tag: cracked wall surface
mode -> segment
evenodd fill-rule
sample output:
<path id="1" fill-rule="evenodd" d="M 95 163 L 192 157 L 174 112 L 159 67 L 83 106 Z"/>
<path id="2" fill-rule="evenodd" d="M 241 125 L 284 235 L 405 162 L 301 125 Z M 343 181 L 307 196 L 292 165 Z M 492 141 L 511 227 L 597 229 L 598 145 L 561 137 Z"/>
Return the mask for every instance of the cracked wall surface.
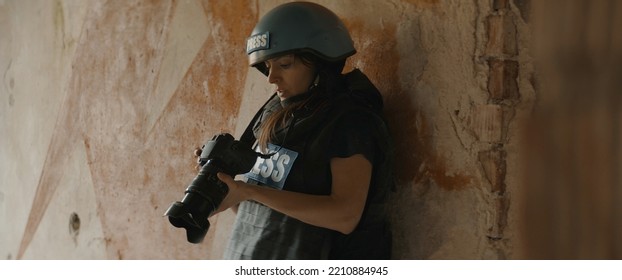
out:
<path id="1" fill-rule="evenodd" d="M 271 95 L 271 88 L 259 72 L 248 68 L 243 45 L 258 18 L 283 0 L 198 1 L 96 1 L 59 0 L 55 1 L 0 1 L 0 68 L 3 74 L 0 89 L 0 237 L 0 257 L 7 259 L 219 259 L 228 240 L 233 214 L 226 212 L 211 219 L 212 226 L 203 244 L 188 244 L 183 231 L 172 227 L 162 215 L 171 202 L 179 200 L 194 175 L 193 150 L 215 134 L 229 131 L 238 137 L 258 107 Z M 529 1 L 449 1 L 431 0 L 353 1 L 317 1 L 339 14 L 351 32 L 358 52 L 347 64 L 346 69 L 359 68 L 373 80 L 383 94 L 386 114 L 398 153 L 396 165 L 397 189 L 390 197 L 395 259 L 499 259 L 515 257 L 516 210 L 512 195 L 519 191 L 517 159 L 520 129 L 514 123 L 529 114 L 535 98 L 529 44 Z"/>

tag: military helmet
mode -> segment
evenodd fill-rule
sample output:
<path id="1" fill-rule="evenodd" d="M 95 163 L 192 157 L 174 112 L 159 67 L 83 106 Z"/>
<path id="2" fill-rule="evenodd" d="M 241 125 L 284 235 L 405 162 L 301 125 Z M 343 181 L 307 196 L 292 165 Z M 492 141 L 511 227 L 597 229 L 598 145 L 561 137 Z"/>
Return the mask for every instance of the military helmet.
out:
<path id="1" fill-rule="evenodd" d="M 260 65 L 267 60 L 285 54 L 297 52 L 309 52 L 328 62 L 341 61 L 356 53 L 352 40 L 347 29 L 338 16 L 328 9 L 318 4 L 306 2 L 290 2 L 276 7 L 264 15 L 256 25 L 247 41 L 247 53 L 249 57 L 249 65 L 257 68 L 266 74 Z"/>

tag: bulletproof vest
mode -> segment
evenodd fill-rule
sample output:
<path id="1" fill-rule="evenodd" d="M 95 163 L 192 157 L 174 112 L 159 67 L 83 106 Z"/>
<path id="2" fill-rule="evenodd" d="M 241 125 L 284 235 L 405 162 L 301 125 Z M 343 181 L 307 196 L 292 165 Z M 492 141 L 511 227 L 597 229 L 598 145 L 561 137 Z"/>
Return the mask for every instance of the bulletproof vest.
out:
<path id="1" fill-rule="evenodd" d="M 392 186 L 392 160 L 393 152 L 390 138 L 384 121 L 375 109 L 358 99 L 365 98 L 361 92 L 350 90 L 323 97 L 323 103 L 309 102 L 307 108 L 302 108 L 293 115 L 287 124 L 277 130 L 275 139 L 271 141 L 273 145 L 270 152 L 278 151 L 276 157 L 271 159 L 273 162 L 257 168 L 257 173 L 273 168 L 272 172 L 264 172 L 264 175 L 273 175 L 270 182 L 262 181 L 256 174 L 249 177 L 249 181 L 258 184 L 271 184 L 282 190 L 318 195 L 327 195 L 331 193 L 331 182 L 329 145 L 339 119 L 346 114 L 370 114 L 375 123 L 370 123 L 377 145 L 373 174 L 367 201 L 362 218 L 354 232 L 348 235 L 325 229 L 318 229 L 319 232 L 329 235 L 331 249 L 326 258 L 339 259 L 386 259 L 390 257 L 390 235 L 386 221 L 385 198 L 388 191 Z M 275 94 L 261 109 L 241 139 L 247 141 L 255 140 L 248 130 L 252 130 L 253 137 L 258 133 L 260 123 L 274 112 L 294 102 L 303 102 L 313 94 L 322 94 L 317 92 L 310 92 L 290 98 L 283 104 Z M 285 181 L 275 182 L 283 170 L 276 170 L 281 159 L 281 166 L 286 161 L 279 158 L 287 156 L 290 161 L 295 155 L 295 161 L 289 168 Z M 349 85 L 355 84 L 356 80 Z"/>

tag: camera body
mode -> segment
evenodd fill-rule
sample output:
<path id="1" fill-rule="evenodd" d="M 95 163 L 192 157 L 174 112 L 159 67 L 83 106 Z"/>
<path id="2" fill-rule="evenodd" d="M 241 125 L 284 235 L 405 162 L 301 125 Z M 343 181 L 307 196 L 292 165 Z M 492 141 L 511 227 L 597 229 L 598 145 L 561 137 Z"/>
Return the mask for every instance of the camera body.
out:
<path id="1" fill-rule="evenodd" d="M 210 227 L 208 219 L 218 207 L 229 191 L 228 186 L 217 178 L 217 173 L 222 172 L 231 176 L 249 172 L 255 163 L 258 155 L 248 144 L 235 140 L 232 135 L 225 133 L 215 136 L 204 145 L 200 157 L 201 170 L 189 185 L 182 200 L 174 202 L 163 215 L 168 217 L 170 222 L 173 226 L 186 229 L 188 243 L 201 243 Z"/>

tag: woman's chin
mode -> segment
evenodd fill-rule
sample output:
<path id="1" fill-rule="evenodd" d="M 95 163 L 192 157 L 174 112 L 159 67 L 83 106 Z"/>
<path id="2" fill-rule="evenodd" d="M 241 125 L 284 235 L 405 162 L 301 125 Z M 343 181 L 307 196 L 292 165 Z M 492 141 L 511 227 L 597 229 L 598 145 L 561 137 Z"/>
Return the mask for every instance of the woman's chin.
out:
<path id="1" fill-rule="evenodd" d="M 282 101 L 292 96 L 290 96 L 290 95 L 285 92 L 281 91 L 277 91 L 276 93 L 277 95 L 281 100 Z"/>

